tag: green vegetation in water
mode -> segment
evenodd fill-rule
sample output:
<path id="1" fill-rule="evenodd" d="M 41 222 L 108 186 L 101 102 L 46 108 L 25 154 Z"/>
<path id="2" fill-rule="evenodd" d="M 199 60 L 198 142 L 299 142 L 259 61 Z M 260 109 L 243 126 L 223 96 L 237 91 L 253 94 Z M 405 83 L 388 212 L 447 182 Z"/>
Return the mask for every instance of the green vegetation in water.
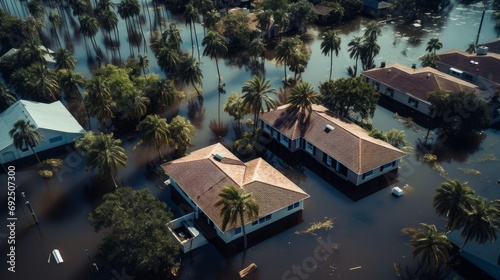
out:
<path id="1" fill-rule="evenodd" d="M 477 162 L 496 161 L 498 161 L 498 160 L 494 154 L 492 153 L 491 153 L 483 155 L 480 159 L 479 158 Z"/>
<path id="2" fill-rule="evenodd" d="M 398 120 L 408 129 L 410 129 L 417 133 L 418 129 L 416 126 L 416 124 L 411 117 L 407 117 L 409 118 L 402 118 Z"/>
<path id="3" fill-rule="evenodd" d="M 433 167 L 433 169 L 439 172 L 439 175 L 444 177 L 447 176 L 447 171 L 446 173 L 445 169 L 441 166 L 442 165 L 436 162 L 434 162 Z"/>
<path id="4" fill-rule="evenodd" d="M 465 174 L 480 175 L 481 175 L 481 172 L 478 170 L 473 169 L 469 168 L 458 168 L 458 170 L 459 170 L 465 173 Z"/>
<path id="5" fill-rule="evenodd" d="M 297 231 L 293 233 L 299 235 L 300 234 L 309 233 L 315 236 L 316 235 L 315 231 L 322 229 L 325 229 L 323 230 L 328 231 L 332 229 L 333 228 L 334 220 L 336 218 L 330 218 L 326 217 L 325 216 L 324 221 L 313 222 L 306 230 L 302 231 Z"/>
<path id="6" fill-rule="evenodd" d="M 423 160 L 426 162 L 432 163 L 437 161 L 437 156 L 432 154 L 426 154 L 423 156 Z"/>
<path id="7" fill-rule="evenodd" d="M 53 177 L 54 173 L 57 172 L 62 164 L 62 160 L 60 159 L 53 158 L 49 158 L 39 164 L 39 175 L 44 178 L 48 179 Z"/>

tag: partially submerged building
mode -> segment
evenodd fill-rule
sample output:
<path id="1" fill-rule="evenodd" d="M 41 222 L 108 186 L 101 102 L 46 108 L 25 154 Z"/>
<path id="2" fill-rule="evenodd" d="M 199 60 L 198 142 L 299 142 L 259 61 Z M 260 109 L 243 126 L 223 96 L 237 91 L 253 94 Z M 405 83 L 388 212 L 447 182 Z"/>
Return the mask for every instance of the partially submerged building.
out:
<path id="1" fill-rule="evenodd" d="M 182 158 L 163 164 L 162 168 L 169 177 L 167 184 L 181 196 L 193 211 L 173 221 L 169 228 L 185 252 L 207 243 L 200 238 L 196 239 L 202 228 L 209 228 L 225 243 L 233 242 L 243 236 L 240 224 L 233 225 L 229 224 L 226 229 L 222 231 L 222 219 L 219 208 L 215 206 L 223 187 L 230 186 L 238 187 L 251 194 L 259 206 L 259 216 L 255 221 L 245 220 L 245 230 L 247 234 L 254 232 L 303 209 L 304 201 L 309 195 L 260 157 L 245 163 L 240 160 L 221 144 L 215 144 L 198 150 Z"/>

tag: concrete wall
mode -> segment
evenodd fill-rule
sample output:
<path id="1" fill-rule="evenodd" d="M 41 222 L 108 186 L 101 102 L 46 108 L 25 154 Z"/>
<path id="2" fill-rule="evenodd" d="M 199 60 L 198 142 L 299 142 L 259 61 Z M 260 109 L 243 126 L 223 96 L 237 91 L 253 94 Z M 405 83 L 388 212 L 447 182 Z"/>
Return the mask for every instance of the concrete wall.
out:
<path id="1" fill-rule="evenodd" d="M 193 222 L 195 218 L 195 213 L 193 212 L 177 219 L 173 220 L 168 224 L 169 234 L 177 243 L 180 249 L 185 253 L 202 246 L 208 243 L 208 241 L 196 228 Z M 195 228 L 194 232 L 188 229 L 193 237 L 189 239 L 182 240 L 175 234 L 174 230 L 180 227 L 184 226 L 186 224 L 190 227 Z"/>

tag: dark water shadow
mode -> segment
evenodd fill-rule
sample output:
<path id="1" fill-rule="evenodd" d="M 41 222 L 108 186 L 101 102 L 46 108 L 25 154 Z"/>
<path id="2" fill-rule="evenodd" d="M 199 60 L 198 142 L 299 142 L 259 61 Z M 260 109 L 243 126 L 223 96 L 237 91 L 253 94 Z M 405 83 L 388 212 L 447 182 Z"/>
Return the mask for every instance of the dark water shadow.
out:
<path id="1" fill-rule="evenodd" d="M 435 142 L 425 141 L 425 139 L 420 138 L 416 140 L 415 152 L 417 159 L 423 161 L 424 154 L 432 154 L 437 157 L 436 162 L 440 163 L 445 162 L 466 162 L 468 158 L 478 152 L 482 143 L 486 136 L 486 134 L 477 133 L 469 136 L 458 139 L 450 139 L 438 138 Z"/>

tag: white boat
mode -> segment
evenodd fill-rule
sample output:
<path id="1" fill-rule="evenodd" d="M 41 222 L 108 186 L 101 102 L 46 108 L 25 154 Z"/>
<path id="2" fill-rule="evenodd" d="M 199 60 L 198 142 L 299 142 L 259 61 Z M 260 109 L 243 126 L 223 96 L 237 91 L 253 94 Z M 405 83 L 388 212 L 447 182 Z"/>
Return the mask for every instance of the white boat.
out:
<path id="1" fill-rule="evenodd" d="M 57 264 L 61 263 L 65 262 L 64 261 L 58 249 L 54 249 L 52 252 L 52 253 Z"/>
<path id="2" fill-rule="evenodd" d="M 404 193 L 404 192 L 401 188 L 397 187 L 393 187 L 391 190 L 391 193 L 396 196 L 399 197 L 403 195 Z"/>

